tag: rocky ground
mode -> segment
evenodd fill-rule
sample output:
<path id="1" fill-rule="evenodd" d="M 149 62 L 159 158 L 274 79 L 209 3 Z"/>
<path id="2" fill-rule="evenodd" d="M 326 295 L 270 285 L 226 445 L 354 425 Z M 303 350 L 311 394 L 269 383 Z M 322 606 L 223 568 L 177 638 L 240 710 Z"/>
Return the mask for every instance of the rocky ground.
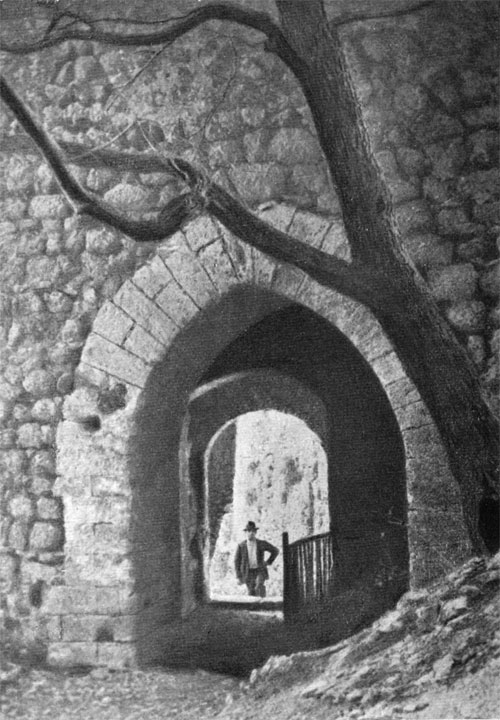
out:
<path id="1" fill-rule="evenodd" d="M 410 592 L 403 596 L 394 610 L 357 635 L 333 646 L 310 652 L 305 651 L 286 656 L 274 656 L 244 679 L 193 668 L 114 671 L 103 669 L 57 672 L 44 668 L 27 668 L 4 662 L 0 680 L 2 687 L 1 709 L 5 718 L 32 718 L 118 720 L 194 719 L 247 720 L 264 717 L 270 720 L 328 720 L 382 718 L 440 719 L 471 718 L 500 718 L 500 639 L 499 592 L 500 554 L 489 560 L 473 559 L 443 580 L 424 590 Z"/>

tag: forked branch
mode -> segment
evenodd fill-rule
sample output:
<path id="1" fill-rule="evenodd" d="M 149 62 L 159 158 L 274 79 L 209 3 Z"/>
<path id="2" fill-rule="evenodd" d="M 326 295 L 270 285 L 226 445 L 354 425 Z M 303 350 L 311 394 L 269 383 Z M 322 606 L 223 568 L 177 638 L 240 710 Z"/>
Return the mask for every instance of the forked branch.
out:
<path id="1" fill-rule="evenodd" d="M 114 25 L 120 27 L 132 27 L 138 23 L 125 20 L 121 18 L 92 18 L 80 13 L 70 13 L 71 22 L 65 25 L 60 22 L 64 14 L 63 12 L 57 22 L 52 21 L 43 37 L 30 43 L 2 41 L 0 49 L 14 54 L 26 54 L 54 46 L 67 40 L 91 40 L 111 45 L 130 46 L 150 46 L 172 42 L 204 23 L 213 20 L 221 20 L 235 23 L 261 32 L 269 38 L 281 33 L 279 28 L 266 13 L 255 11 L 234 3 L 221 2 L 201 6 L 178 18 L 169 18 L 162 21 L 155 21 L 155 25 L 160 23 L 167 26 L 151 32 L 131 32 L 108 29 Z M 144 26 L 152 24 L 145 22 Z"/>
<path id="2" fill-rule="evenodd" d="M 137 241 L 158 241 L 168 238 L 197 213 L 207 211 L 215 217 L 230 231 L 242 240 L 279 261 L 289 263 L 303 271 L 318 282 L 369 305 L 374 303 L 380 288 L 380 278 L 362 267 L 348 263 L 278 230 L 256 216 L 217 184 L 208 180 L 205 175 L 183 159 L 156 158 L 155 169 L 177 176 L 186 183 L 188 190 L 170 202 L 159 214 L 158 219 L 138 222 L 125 216 L 82 187 L 67 168 L 68 158 L 44 129 L 33 117 L 23 102 L 12 89 L 4 78 L 0 78 L 0 96 L 36 145 L 52 169 L 64 193 L 77 212 L 87 214 L 121 231 Z M 117 167 L 120 154 L 113 151 L 105 150 L 95 152 L 97 158 L 101 152 L 114 160 L 113 166 Z M 126 164 L 129 157 L 123 153 L 122 158 Z M 151 158 L 145 159 L 151 171 Z"/>

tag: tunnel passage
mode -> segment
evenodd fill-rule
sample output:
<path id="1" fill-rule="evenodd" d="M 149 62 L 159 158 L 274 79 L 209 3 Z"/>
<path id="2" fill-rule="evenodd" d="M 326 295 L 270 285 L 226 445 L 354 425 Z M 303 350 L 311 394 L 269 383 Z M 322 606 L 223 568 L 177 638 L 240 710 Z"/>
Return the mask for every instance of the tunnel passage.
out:
<path id="1" fill-rule="evenodd" d="M 241 541 L 241 530 L 247 519 L 244 514 L 248 506 L 253 506 L 253 519 L 271 536 L 266 538 L 277 545 L 281 545 L 281 534 L 286 528 L 294 539 L 308 533 L 307 523 L 299 521 L 300 508 L 294 500 L 300 489 L 307 494 L 307 502 L 302 502 L 302 513 L 317 516 L 309 523 L 313 532 L 329 530 L 326 472 L 325 466 L 323 476 L 323 493 L 319 487 L 313 472 L 307 477 L 303 467 L 298 478 L 296 466 L 301 466 L 296 447 L 284 458 L 284 448 L 273 446 L 277 458 L 290 465 L 285 470 L 286 477 L 281 477 L 282 487 L 270 487 L 278 482 L 273 468 L 268 468 L 264 484 L 252 482 L 251 477 L 261 471 L 255 465 L 255 456 L 243 470 L 248 480 L 246 488 L 242 479 L 236 484 L 235 461 L 242 459 L 234 455 L 236 437 L 234 421 L 246 419 L 247 431 L 252 425 L 251 416 L 270 410 L 302 425 L 302 442 L 298 439 L 299 456 L 307 454 L 304 430 L 315 438 L 326 467 L 326 458 L 322 447 L 328 440 L 328 422 L 324 405 L 318 397 L 295 379 L 271 370 L 260 369 L 226 376 L 201 386 L 191 396 L 184 425 L 181 453 L 186 457 L 182 466 L 186 469 L 180 483 L 192 488 L 193 503 L 196 507 L 196 528 L 192 534 L 191 550 L 194 590 L 197 601 L 207 600 L 210 596 L 209 586 L 210 566 L 224 516 L 226 524 L 223 532 L 229 531 L 233 554 L 237 542 Z M 211 472 L 210 453 L 215 444 L 219 446 L 222 461 L 215 472 Z M 247 443 L 261 445 L 256 432 L 258 425 L 254 424 L 250 434 L 244 436 Z M 270 508 L 263 508 L 266 493 L 268 503 L 274 502 L 278 516 L 274 519 L 269 516 Z M 237 524 L 228 528 L 227 523 L 233 520 Z M 234 492 L 236 485 L 240 487 L 238 495 Z M 189 594 L 189 587 L 184 586 L 184 592 Z M 230 512 L 226 512 L 228 504 L 232 506 Z M 249 501 L 249 494 L 256 496 Z"/>
<path id="2" fill-rule="evenodd" d="M 276 372 L 295 380 L 321 400 L 326 412 L 326 433 L 322 431 L 329 470 L 328 488 L 331 528 L 335 535 L 339 550 L 336 595 L 349 599 L 349 612 L 361 614 L 361 606 L 382 611 L 391 606 L 408 585 L 408 551 L 406 529 L 405 461 L 400 433 L 392 411 L 378 380 L 368 365 L 348 340 L 330 324 L 302 306 L 290 305 L 270 314 L 247 329 L 221 352 L 199 381 L 201 387 L 239 372 L 251 372 L 257 369 Z"/>
<path id="3" fill-rule="evenodd" d="M 208 584 L 210 599 L 221 602 L 250 601 L 246 586 L 238 582 L 234 569 L 235 548 L 245 537 L 243 529 L 249 519 L 257 523 L 259 536 L 281 549 L 283 532 L 287 532 L 291 542 L 303 538 L 329 531 L 330 523 L 328 504 L 328 475 L 326 455 L 317 435 L 298 417 L 271 409 L 266 409 L 241 415 L 222 428 L 211 440 L 205 453 L 205 485 L 208 498 L 208 521 L 211 528 Z M 281 602 L 283 595 L 283 555 L 281 551 L 268 569 L 269 577 L 266 583 L 266 602 Z"/>

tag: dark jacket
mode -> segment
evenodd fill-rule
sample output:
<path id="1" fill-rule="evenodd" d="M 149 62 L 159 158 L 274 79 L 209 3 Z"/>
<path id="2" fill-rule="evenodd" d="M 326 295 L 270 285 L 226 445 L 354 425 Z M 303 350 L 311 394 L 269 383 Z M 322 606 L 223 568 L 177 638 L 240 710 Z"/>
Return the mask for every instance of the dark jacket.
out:
<path id="1" fill-rule="evenodd" d="M 264 540 L 256 539 L 257 545 L 257 559 L 258 567 L 265 579 L 269 578 L 268 577 L 267 565 L 271 565 L 279 553 L 278 549 L 270 543 Z M 243 583 L 246 583 L 248 577 L 249 563 L 247 545 L 246 539 L 238 545 L 235 557 L 235 569 L 238 580 Z M 269 559 L 265 561 L 264 556 L 265 552 L 269 553 Z"/>

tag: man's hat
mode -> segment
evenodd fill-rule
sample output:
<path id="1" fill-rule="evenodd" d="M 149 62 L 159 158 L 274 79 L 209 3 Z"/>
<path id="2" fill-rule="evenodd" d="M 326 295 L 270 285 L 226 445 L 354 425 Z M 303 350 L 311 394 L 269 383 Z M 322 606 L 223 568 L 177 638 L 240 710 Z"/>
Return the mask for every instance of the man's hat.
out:
<path id="1" fill-rule="evenodd" d="M 257 531 L 258 529 L 253 521 L 248 521 L 246 526 L 244 529 L 244 531 Z"/>

